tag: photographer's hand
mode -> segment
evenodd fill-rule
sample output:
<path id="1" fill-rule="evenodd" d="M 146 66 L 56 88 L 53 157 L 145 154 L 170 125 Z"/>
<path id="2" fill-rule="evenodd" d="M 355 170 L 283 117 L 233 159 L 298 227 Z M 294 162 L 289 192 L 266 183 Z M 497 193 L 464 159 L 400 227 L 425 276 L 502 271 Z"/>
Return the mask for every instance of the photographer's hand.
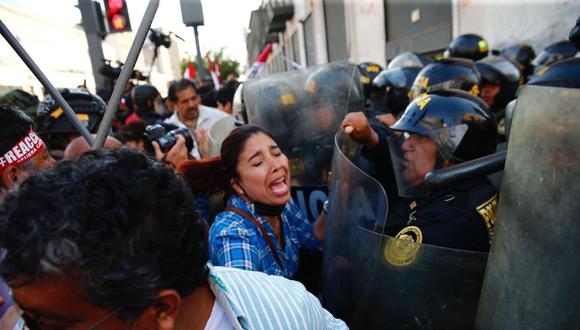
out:
<path id="1" fill-rule="evenodd" d="M 152 143 L 155 153 L 157 160 L 162 161 L 166 163 L 173 168 L 177 168 L 179 164 L 183 161 L 188 159 L 188 155 L 185 138 L 181 135 L 177 135 L 176 138 L 177 140 L 175 145 L 165 154 L 161 151 L 159 144 L 154 140 Z"/>

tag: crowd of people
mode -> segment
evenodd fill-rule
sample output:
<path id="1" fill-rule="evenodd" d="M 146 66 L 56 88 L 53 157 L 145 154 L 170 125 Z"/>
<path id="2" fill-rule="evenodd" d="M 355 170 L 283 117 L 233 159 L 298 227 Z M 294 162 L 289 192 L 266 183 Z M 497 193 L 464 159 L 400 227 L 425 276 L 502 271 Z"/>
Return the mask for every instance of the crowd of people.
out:
<path id="1" fill-rule="evenodd" d="M 257 126 L 250 94 L 239 116 L 248 121 L 233 129 L 221 144 L 220 156 L 209 155 L 209 129 L 222 118 L 233 117 L 235 91 L 244 87 L 233 78 L 217 90 L 206 84 L 185 79 L 170 83 L 165 99 L 152 84 L 128 85 L 103 149 L 95 150 L 79 135 L 50 95 L 41 101 L 22 91 L 13 91 L 0 99 L 0 174 L 2 179 L 0 221 L 2 319 L 0 329 L 191 329 L 345 329 L 348 325 L 325 309 L 318 292 L 308 292 L 302 284 L 293 280 L 301 264 L 301 250 L 323 251 L 333 207 L 324 202 L 317 218 L 310 219 L 291 197 L 291 187 L 322 179 L 331 181 L 330 162 L 334 134 L 340 132 L 362 146 L 362 156 L 373 164 L 370 173 L 383 185 L 389 199 L 389 221 L 380 234 L 424 244 L 469 251 L 488 252 L 492 239 L 501 177 L 477 176 L 439 189 L 425 185 L 425 176 L 430 172 L 474 160 L 507 148 L 518 88 L 523 84 L 578 88 L 580 67 L 578 25 L 567 42 L 559 42 L 536 56 L 530 45 L 514 45 L 492 55 L 486 40 L 476 35 L 463 35 L 453 40 L 442 59 L 427 58 L 416 53 L 404 53 L 391 60 L 386 69 L 375 63 L 363 63 L 352 76 L 327 68 L 314 72 L 304 83 L 300 95 L 289 86 L 269 85 L 275 98 L 266 107 L 283 107 L 286 112 L 270 127 Z M 91 134 L 97 131 L 107 104 L 84 88 L 61 89 L 61 93 Z M 293 141 L 330 147 L 315 149 L 316 165 L 304 159 L 295 167 Z M 340 115 L 335 103 L 338 97 L 342 105 L 351 104 L 353 86 L 360 86 L 365 105 Z M 305 121 L 313 128 L 297 140 L 292 124 Z M 209 204 L 218 196 L 217 211 L 211 213 Z"/>

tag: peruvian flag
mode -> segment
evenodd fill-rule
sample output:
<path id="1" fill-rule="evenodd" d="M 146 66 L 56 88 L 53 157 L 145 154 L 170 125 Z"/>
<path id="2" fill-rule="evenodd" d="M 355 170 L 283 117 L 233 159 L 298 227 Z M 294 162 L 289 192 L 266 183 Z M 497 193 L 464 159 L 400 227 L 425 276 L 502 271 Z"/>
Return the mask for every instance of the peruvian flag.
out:
<path id="1" fill-rule="evenodd" d="M 215 71 L 218 79 L 221 84 L 221 70 L 218 57 L 217 54 L 214 58 Z"/>
<path id="2" fill-rule="evenodd" d="M 190 61 L 184 71 L 183 78 L 194 80 L 196 77 L 196 72 L 194 64 L 191 62 Z"/>
<path id="3" fill-rule="evenodd" d="M 212 80 L 213 80 L 215 90 L 218 90 L 220 87 L 220 82 L 219 77 L 215 70 L 208 53 L 206 56 L 208 62 L 208 66 Z"/>
<path id="4" fill-rule="evenodd" d="M 258 76 L 263 69 L 270 54 L 272 50 L 272 44 L 270 43 L 271 44 L 267 44 L 265 48 L 258 57 L 250 70 L 250 72 L 248 75 L 248 79 L 254 78 Z"/>

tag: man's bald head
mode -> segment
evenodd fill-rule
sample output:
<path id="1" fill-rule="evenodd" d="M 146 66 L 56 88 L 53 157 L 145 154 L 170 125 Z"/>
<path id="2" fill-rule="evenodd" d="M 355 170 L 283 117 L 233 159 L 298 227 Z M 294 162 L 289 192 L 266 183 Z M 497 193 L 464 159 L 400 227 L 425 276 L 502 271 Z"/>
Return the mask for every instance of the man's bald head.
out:
<path id="1" fill-rule="evenodd" d="M 91 150 L 91 147 L 85 139 L 81 135 L 71 141 L 66 148 L 64 152 L 64 159 L 69 160 L 73 160 L 79 158 L 83 154 Z M 103 148 L 116 149 L 122 147 L 122 143 L 115 138 L 108 135 Z M 93 139 L 97 136 L 93 135 Z"/>

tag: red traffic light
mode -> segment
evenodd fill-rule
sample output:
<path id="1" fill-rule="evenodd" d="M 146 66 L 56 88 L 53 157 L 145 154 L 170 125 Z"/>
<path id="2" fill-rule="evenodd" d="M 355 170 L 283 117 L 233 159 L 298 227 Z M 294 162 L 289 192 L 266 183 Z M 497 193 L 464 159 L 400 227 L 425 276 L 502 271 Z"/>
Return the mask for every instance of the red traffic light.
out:
<path id="1" fill-rule="evenodd" d="M 118 32 L 131 31 L 131 28 L 129 19 L 128 12 L 125 0 L 106 0 L 105 3 L 106 14 L 110 32 Z"/>
<path id="2" fill-rule="evenodd" d="M 116 14 L 110 19 L 115 30 L 122 30 L 124 29 L 126 25 L 126 21 L 124 17 L 120 15 Z"/>

